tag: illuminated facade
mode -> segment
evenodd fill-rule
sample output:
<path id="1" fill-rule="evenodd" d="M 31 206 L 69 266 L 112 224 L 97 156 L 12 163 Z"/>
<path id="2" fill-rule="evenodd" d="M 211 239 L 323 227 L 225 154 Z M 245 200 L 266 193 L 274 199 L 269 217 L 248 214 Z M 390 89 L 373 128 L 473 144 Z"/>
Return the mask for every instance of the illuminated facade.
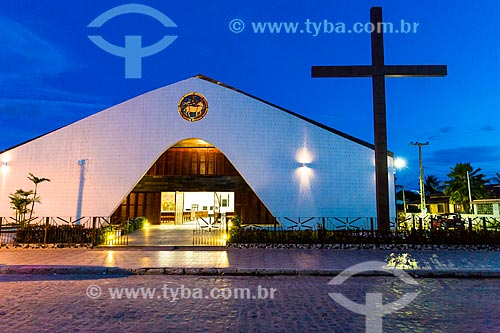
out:
<path id="1" fill-rule="evenodd" d="M 169 85 L 134 98 L 11 149 L 0 154 L 1 167 L 0 216 L 13 216 L 8 196 L 19 188 L 28 189 L 33 186 L 27 178 L 28 173 L 52 179 L 38 188 L 42 203 L 35 208 L 37 216 L 93 216 L 106 217 L 123 214 L 121 210 L 132 193 L 153 190 L 140 188 L 152 183 L 146 180 L 163 179 L 163 187 L 183 178 L 181 189 L 174 186 L 156 190 L 153 201 L 160 205 L 162 191 L 194 190 L 235 191 L 236 213 L 246 215 L 250 223 L 259 223 L 259 217 L 269 219 L 269 214 L 286 225 L 286 218 L 330 217 L 351 218 L 376 217 L 374 151 L 372 145 L 202 76 L 198 76 Z M 167 157 L 175 150 L 189 149 L 215 149 L 214 165 L 210 175 L 210 154 L 203 163 L 203 153 L 190 152 L 190 162 L 180 157 L 176 159 Z M 394 202 L 393 158 L 389 155 L 390 202 Z M 395 217 L 395 205 L 391 205 L 391 217 Z M 203 181 L 197 190 L 194 185 L 201 178 Z M 194 146 L 188 144 L 196 141 L 201 144 Z M 244 199 L 240 192 L 249 194 Z"/>

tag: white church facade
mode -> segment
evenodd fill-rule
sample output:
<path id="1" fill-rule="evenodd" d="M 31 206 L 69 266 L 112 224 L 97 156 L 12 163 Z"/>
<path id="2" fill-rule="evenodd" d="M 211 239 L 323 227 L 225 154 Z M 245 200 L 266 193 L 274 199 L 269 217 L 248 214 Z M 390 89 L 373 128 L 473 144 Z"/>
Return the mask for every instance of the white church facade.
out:
<path id="1" fill-rule="evenodd" d="M 33 184 L 27 178 L 29 173 L 51 179 L 37 189 L 42 202 L 36 205 L 34 215 L 46 217 L 99 217 L 122 219 L 145 216 L 154 224 L 179 211 L 180 200 L 183 213 L 191 209 L 208 213 L 225 208 L 228 214 L 237 215 L 246 224 L 273 224 L 277 221 L 285 227 L 291 221 L 316 217 L 351 219 L 376 217 L 374 148 L 370 144 L 203 76 L 196 76 L 141 95 L 35 139 L 0 153 L 0 217 L 7 218 L 15 216 L 8 196 L 20 188 L 31 189 Z M 394 203 L 393 157 L 388 155 L 390 202 Z M 211 205 L 206 193 L 216 195 L 215 205 Z M 390 204 L 391 220 L 395 220 L 395 204 Z M 205 193 L 197 197 L 185 193 Z"/>

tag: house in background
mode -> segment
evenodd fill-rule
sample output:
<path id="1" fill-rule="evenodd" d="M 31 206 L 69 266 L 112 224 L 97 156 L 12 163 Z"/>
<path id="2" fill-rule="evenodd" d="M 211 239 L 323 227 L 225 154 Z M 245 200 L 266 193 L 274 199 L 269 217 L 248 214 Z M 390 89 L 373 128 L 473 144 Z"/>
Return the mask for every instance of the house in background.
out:
<path id="1" fill-rule="evenodd" d="M 426 198 L 426 202 L 427 214 L 436 215 L 442 214 L 457 213 L 464 213 L 465 210 L 462 204 L 450 204 L 450 197 L 445 195 L 432 195 Z M 420 212 L 420 200 L 415 200 L 407 203 L 407 212 Z"/>
<path id="2" fill-rule="evenodd" d="M 500 199 L 496 198 L 498 199 L 485 199 L 473 200 L 472 203 L 474 207 L 474 213 L 477 215 L 489 217 L 500 217 Z"/>
<path id="3" fill-rule="evenodd" d="M 500 184 L 489 184 L 485 186 L 491 192 L 492 198 L 500 198 Z"/>

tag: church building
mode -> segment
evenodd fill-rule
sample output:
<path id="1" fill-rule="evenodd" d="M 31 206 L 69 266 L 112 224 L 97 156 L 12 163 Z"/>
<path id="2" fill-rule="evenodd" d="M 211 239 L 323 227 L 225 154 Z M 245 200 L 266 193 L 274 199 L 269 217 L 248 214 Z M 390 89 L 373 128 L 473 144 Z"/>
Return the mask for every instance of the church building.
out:
<path id="1" fill-rule="evenodd" d="M 44 217 L 78 218 L 83 217 L 104 217 L 112 221 L 144 216 L 153 224 L 180 219 L 187 214 L 206 216 L 223 213 L 229 216 L 239 216 L 243 224 L 293 226 L 293 221 L 325 217 L 360 221 L 359 228 L 367 228 L 366 218 L 376 218 L 375 170 L 373 145 L 285 109 L 206 77 L 199 75 L 141 95 L 0 153 L 0 217 L 9 218 L 15 216 L 8 197 L 18 189 L 31 189 L 33 185 L 28 178 L 29 173 L 51 180 L 37 188 L 42 203 L 36 205 L 34 215 Z M 394 203 L 393 156 L 388 155 L 390 202 Z M 390 206 L 391 220 L 395 220 L 395 204 Z"/>

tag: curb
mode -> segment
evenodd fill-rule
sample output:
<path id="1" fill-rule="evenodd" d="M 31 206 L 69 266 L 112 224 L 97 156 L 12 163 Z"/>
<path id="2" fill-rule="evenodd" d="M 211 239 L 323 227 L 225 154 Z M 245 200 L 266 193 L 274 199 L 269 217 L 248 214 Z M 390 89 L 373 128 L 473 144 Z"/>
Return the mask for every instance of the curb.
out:
<path id="1" fill-rule="evenodd" d="M 20 274 L 43 275 L 71 275 L 69 274 L 84 275 L 131 275 L 132 273 L 128 270 L 122 268 L 116 267 L 88 266 L 36 266 L 14 265 L 8 265 L 4 266 L 0 266 L 0 274 Z"/>
<path id="2" fill-rule="evenodd" d="M 107 275 L 111 276 L 142 275 L 186 275 L 209 276 L 251 276 L 255 277 L 278 276 L 337 276 L 345 270 L 337 269 L 270 269 L 248 268 L 199 268 L 165 267 L 129 268 L 90 266 L 12 266 L 0 266 L 0 274 L 20 274 L 43 275 Z M 500 270 L 406 270 L 406 273 L 415 278 L 500 278 Z M 355 274 L 353 277 L 395 277 L 390 272 L 376 271 L 366 271 Z"/>

